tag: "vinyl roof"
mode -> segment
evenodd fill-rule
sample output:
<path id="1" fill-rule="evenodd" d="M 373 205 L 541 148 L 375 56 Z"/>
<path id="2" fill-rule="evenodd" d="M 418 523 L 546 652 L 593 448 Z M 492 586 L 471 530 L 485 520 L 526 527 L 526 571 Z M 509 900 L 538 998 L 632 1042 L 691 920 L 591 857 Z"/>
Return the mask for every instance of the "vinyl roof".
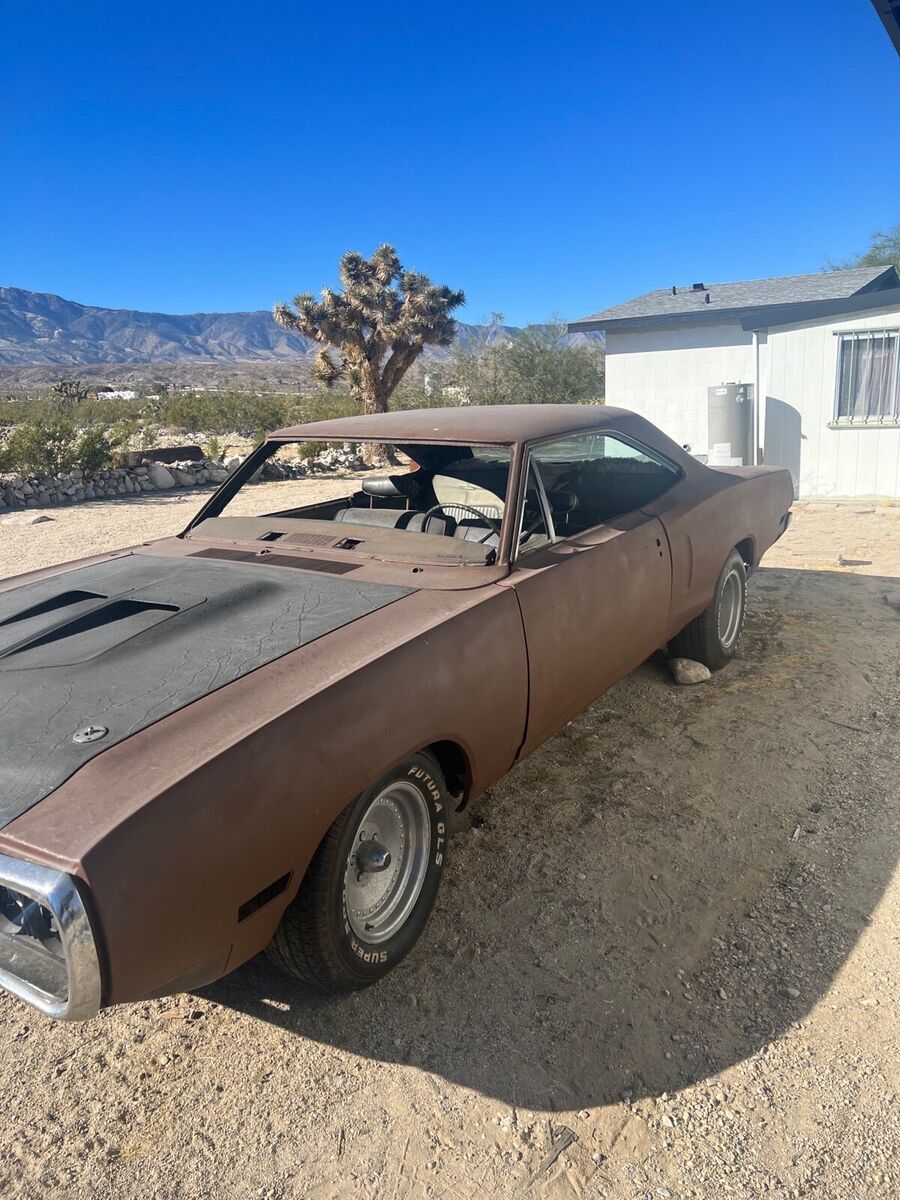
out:
<path id="1" fill-rule="evenodd" d="M 815 274 L 744 281 L 680 286 L 652 291 L 571 323 L 570 330 L 613 326 L 627 321 L 645 324 L 687 320 L 709 322 L 719 320 L 724 314 L 737 315 L 752 310 L 780 309 L 787 306 L 847 300 L 870 294 L 875 305 L 879 291 L 900 287 L 900 280 L 894 267 L 879 266 L 824 272 Z"/>
<path id="2" fill-rule="evenodd" d="M 521 404 L 517 405 L 471 406 L 407 410 L 326 420 L 280 429 L 270 436 L 277 439 L 326 440 L 381 440 L 393 443 L 420 442 L 494 443 L 509 444 L 593 429 L 635 416 L 628 411 L 603 405 L 553 404 L 539 405 Z"/>

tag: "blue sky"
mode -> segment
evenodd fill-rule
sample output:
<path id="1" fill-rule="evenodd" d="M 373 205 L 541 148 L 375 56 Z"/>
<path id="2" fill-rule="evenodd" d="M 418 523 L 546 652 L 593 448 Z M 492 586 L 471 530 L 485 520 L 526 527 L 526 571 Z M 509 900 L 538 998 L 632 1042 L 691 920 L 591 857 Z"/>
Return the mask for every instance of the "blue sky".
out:
<path id="1" fill-rule="evenodd" d="M 817 271 L 826 259 L 864 248 L 873 229 L 900 221 L 900 64 L 869 0 L 820 0 L 819 4 L 697 2 L 457 4 L 255 5 L 222 3 L 51 3 L 4 5 L 0 33 L 0 283 L 51 292 L 93 304 L 179 312 L 260 308 L 334 281 L 340 253 L 392 241 L 406 263 L 467 292 L 466 321 L 501 310 L 512 323 L 582 315 L 657 286 Z"/>

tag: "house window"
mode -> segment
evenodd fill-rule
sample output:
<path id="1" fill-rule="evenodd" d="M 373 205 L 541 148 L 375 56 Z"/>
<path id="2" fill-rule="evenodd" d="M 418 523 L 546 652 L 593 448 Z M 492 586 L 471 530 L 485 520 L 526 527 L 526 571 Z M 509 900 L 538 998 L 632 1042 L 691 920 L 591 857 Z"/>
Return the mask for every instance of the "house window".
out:
<path id="1" fill-rule="evenodd" d="M 886 330 L 839 335 L 836 409 L 835 418 L 837 422 L 855 424 L 900 421 L 900 384 L 899 377 L 898 330 Z"/>

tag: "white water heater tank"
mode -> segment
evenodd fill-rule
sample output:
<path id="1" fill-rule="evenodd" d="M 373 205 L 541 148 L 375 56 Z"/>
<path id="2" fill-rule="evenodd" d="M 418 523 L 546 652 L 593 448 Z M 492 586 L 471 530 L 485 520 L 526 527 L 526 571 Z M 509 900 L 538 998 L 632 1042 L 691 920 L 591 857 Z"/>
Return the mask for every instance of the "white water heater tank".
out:
<path id="1" fill-rule="evenodd" d="M 712 466 L 748 465 L 752 462 L 750 457 L 753 384 L 726 383 L 716 387 L 708 387 L 708 464 Z"/>

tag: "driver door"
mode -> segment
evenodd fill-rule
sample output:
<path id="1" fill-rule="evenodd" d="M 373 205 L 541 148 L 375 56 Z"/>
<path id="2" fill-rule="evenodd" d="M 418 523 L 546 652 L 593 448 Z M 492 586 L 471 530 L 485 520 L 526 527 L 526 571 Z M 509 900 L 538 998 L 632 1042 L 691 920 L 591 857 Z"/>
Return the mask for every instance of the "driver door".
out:
<path id="1" fill-rule="evenodd" d="M 616 505 L 616 485 L 609 487 L 610 465 L 627 460 L 652 461 L 640 450 L 611 436 L 581 435 L 530 448 L 519 545 L 512 571 L 504 582 L 516 591 L 525 628 L 529 667 L 529 714 L 521 756 L 530 752 L 664 643 L 669 617 L 672 571 L 669 547 L 661 521 L 637 509 L 607 518 L 601 508 Z M 651 481 L 652 471 L 624 465 L 621 476 L 647 475 L 635 486 L 633 477 L 621 490 L 624 504 L 658 485 L 659 493 L 680 477 L 674 467 L 670 479 L 662 469 Z"/>

